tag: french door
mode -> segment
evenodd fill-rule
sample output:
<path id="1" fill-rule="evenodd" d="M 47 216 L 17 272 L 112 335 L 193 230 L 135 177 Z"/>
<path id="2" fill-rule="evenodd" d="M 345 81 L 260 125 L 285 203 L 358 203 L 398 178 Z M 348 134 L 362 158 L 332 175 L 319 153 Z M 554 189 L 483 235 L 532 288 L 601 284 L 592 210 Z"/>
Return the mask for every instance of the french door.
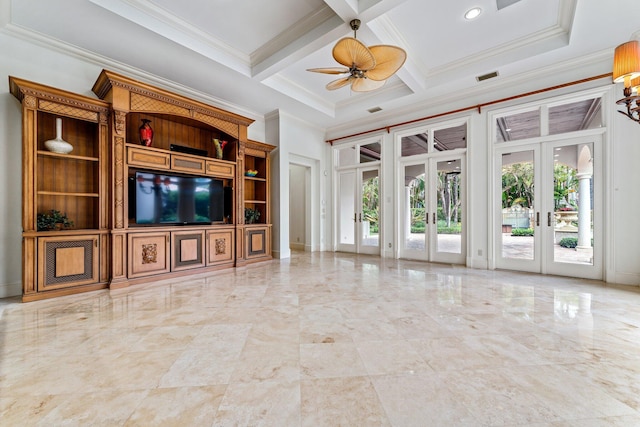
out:
<path id="1" fill-rule="evenodd" d="M 379 167 L 373 167 L 359 168 L 338 172 L 337 188 L 338 200 L 338 250 L 357 253 L 380 254 L 380 192 Z"/>
<path id="2" fill-rule="evenodd" d="M 494 234 L 496 267 L 501 268 L 587 278 L 602 279 L 602 245 L 602 200 L 601 135 L 510 147 L 504 146 L 496 150 L 496 196 L 494 222 Z"/>
<path id="3" fill-rule="evenodd" d="M 398 194 L 400 207 L 399 254 L 401 258 L 463 264 L 465 261 L 466 245 L 464 229 L 465 220 L 464 167 L 464 154 L 443 157 L 439 156 L 419 161 L 401 163 Z"/>

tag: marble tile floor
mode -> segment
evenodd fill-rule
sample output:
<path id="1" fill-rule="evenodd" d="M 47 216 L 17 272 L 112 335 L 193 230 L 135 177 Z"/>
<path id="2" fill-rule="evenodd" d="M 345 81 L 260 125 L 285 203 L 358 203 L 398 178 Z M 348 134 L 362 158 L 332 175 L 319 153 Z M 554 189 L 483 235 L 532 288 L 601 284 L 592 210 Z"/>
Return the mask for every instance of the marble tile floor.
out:
<path id="1" fill-rule="evenodd" d="M 477 270 L 460 267 L 346 254 L 298 252 L 290 258 L 232 270 L 112 291 L 102 291 L 23 304 L 14 299 L 0 300 L 0 426 L 640 426 L 640 290 L 606 285 L 599 282 L 512 272 Z"/>

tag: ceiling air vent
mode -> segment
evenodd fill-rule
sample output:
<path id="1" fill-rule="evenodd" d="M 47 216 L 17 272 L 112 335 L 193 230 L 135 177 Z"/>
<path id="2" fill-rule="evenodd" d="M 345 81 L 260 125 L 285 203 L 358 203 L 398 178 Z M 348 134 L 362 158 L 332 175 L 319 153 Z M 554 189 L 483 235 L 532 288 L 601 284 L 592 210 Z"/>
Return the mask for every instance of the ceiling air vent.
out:
<path id="1" fill-rule="evenodd" d="M 498 76 L 498 72 L 496 71 L 489 73 L 479 76 L 476 77 L 476 80 L 479 82 L 493 78 L 497 77 Z"/>
<path id="2" fill-rule="evenodd" d="M 380 111 L 383 109 L 380 107 L 373 107 L 373 108 L 366 110 L 370 113 L 375 113 Z"/>
<path id="3" fill-rule="evenodd" d="M 520 1 L 521 0 L 496 0 L 497 8 L 499 10 L 500 10 L 509 6 Z"/>

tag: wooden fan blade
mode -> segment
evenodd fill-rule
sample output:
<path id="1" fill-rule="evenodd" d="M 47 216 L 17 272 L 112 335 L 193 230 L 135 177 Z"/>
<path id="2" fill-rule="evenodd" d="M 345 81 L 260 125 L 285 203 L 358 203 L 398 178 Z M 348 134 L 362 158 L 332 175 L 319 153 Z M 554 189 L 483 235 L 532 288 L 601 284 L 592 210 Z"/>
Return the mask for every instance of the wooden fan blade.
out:
<path id="1" fill-rule="evenodd" d="M 373 80 L 366 78 L 358 78 L 351 84 L 351 89 L 356 92 L 365 92 L 375 90 L 382 87 L 386 82 L 386 80 L 379 81 Z"/>
<path id="2" fill-rule="evenodd" d="M 335 80 L 327 84 L 326 87 L 327 90 L 335 90 L 350 84 L 353 79 L 353 77 L 349 76 L 350 77 L 346 77 Z"/>
<path id="3" fill-rule="evenodd" d="M 349 68 L 354 67 L 360 70 L 365 71 L 372 69 L 376 66 L 376 61 L 371 51 L 363 44 L 355 38 L 347 37 L 338 41 L 334 47 L 332 53 L 335 60 L 339 63 Z"/>
<path id="4" fill-rule="evenodd" d="M 400 69 L 405 62 L 407 57 L 406 53 L 403 49 L 396 46 L 384 45 L 376 45 L 369 48 L 375 59 L 376 64 L 374 68 L 367 71 L 366 75 L 368 79 L 380 81 L 388 79 Z"/>
<path id="5" fill-rule="evenodd" d="M 349 69 L 348 68 L 340 67 L 328 67 L 324 68 L 315 68 L 307 69 L 307 71 L 329 74 L 339 74 L 348 73 Z"/>

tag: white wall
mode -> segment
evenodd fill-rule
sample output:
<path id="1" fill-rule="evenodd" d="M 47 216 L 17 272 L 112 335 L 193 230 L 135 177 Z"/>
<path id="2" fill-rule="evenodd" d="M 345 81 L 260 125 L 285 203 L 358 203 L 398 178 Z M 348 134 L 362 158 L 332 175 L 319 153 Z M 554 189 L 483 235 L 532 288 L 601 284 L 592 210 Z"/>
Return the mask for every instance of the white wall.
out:
<path id="1" fill-rule="evenodd" d="M 310 182 L 311 200 L 306 220 L 311 233 L 307 238 L 312 250 L 324 250 L 331 224 L 327 212 L 331 212 L 331 206 L 328 195 L 330 190 L 330 174 L 327 169 L 330 147 L 324 140 L 324 130 L 307 123 L 284 111 L 276 111 L 266 116 L 266 142 L 279 147 L 272 152 L 271 163 L 272 178 L 271 197 L 273 230 L 272 245 L 274 258 L 290 258 L 289 207 L 290 184 L 288 171 L 291 163 L 311 168 Z"/>

